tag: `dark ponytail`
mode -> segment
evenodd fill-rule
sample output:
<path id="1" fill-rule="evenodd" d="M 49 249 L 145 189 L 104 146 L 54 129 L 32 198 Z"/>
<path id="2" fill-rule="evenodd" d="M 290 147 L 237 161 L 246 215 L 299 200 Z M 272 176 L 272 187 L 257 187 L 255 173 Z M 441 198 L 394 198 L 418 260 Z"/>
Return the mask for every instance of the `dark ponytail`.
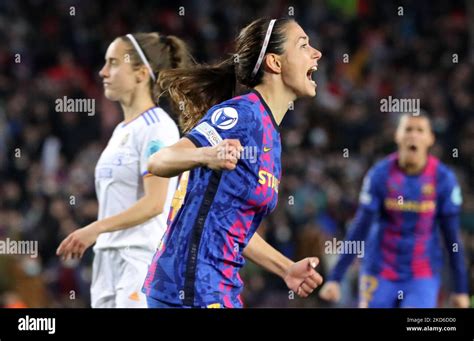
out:
<path id="1" fill-rule="evenodd" d="M 247 87 L 254 87 L 262 82 L 264 73 L 262 65 L 256 74 L 251 75 L 261 50 L 270 20 L 266 19 L 257 19 L 241 31 L 236 41 L 236 53 L 227 59 L 215 65 L 198 65 L 192 68 L 182 68 L 170 69 L 160 72 L 157 83 L 162 91 L 167 91 L 175 109 L 179 116 L 179 121 L 183 132 L 190 131 L 205 114 L 209 108 L 234 96 L 237 83 Z M 286 40 L 285 27 L 293 19 L 278 19 L 275 23 L 266 52 L 280 54 L 284 52 L 283 44 Z"/>

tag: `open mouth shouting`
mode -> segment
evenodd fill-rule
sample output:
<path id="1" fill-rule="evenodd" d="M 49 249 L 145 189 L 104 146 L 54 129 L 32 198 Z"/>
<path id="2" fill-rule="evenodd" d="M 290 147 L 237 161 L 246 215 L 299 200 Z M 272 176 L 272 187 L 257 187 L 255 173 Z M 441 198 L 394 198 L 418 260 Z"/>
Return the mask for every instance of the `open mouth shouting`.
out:
<path id="1" fill-rule="evenodd" d="M 408 147 L 408 151 L 412 153 L 416 153 L 418 150 L 419 149 L 417 145 L 413 144 L 409 144 Z"/>
<path id="2" fill-rule="evenodd" d="M 317 86 L 315 81 L 312 78 L 312 76 L 313 72 L 317 71 L 317 65 L 314 65 L 310 68 L 309 68 L 306 74 L 307 78 L 310 82 L 311 83 L 316 87 Z"/>

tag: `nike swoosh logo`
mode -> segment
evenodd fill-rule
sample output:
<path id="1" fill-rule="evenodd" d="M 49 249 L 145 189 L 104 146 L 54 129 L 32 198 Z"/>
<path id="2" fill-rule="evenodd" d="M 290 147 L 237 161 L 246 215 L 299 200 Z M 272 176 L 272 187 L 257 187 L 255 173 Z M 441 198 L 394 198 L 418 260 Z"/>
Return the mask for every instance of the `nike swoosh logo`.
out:
<path id="1" fill-rule="evenodd" d="M 268 147 L 264 147 L 263 150 L 265 152 L 267 152 L 271 150 L 273 148 Z"/>

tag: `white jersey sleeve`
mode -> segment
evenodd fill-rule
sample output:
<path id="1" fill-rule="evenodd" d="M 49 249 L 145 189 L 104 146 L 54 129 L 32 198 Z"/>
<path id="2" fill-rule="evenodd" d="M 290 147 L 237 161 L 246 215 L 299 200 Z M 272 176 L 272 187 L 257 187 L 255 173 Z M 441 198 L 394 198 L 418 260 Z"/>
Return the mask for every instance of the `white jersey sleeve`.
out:
<path id="1" fill-rule="evenodd" d="M 159 108 L 154 110 L 149 114 L 153 116 L 154 120 L 158 121 L 157 124 L 147 126 L 142 132 L 138 132 L 135 136 L 137 140 L 136 144 L 139 148 L 140 162 L 139 166 L 142 177 L 150 173 L 147 170 L 149 157 L 164 147 L 166 147 L 176 143 L 179 139 L 179 132 L 175 122 L 161 109 Z"/>

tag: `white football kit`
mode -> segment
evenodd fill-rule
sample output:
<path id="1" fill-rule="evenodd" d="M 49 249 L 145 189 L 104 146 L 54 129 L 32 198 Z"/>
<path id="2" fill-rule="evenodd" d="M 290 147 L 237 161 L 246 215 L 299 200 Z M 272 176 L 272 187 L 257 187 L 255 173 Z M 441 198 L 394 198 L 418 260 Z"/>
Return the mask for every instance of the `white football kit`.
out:
<path id="1" fill-rule="evenodd" d="M 179 139 L 179 132 L 175 123 L 163 109 L 156 107 L 143 113 L 128 123 L 121 123 L 116 127 L 108 144 L 100 157 L 95 170 L 95 185 L 99 208 L 98 220 L 121 213 L 131 207 L 144 195 L 143 178 L 152 175 L 147 172 L 147 165 L 149 156 L 166 146 L 176 143 Z M 148 267 L 166 229 L 166 221 L 173 196 L 177 186 L 177 177 L 170 179 L 163 213 L 137 226 L 113 232 L 100 234 L 94 247 L 94 256 L 91 292 L 91 304 L 93 308 L 132 307 L 147 307 L 146 298 L 141 289 L 147 273 Z"/>

